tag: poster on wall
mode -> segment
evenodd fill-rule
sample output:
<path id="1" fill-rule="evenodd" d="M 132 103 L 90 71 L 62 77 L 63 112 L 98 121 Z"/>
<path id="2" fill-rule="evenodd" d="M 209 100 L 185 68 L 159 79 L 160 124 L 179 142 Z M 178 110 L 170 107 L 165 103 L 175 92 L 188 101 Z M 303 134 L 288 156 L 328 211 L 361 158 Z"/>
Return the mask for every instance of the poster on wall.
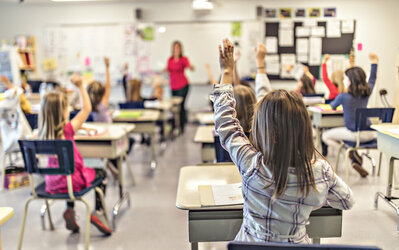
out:
<path id="1" fill-rule="evenodd" d="M 324 17 L 336 17 L 336 9 L 335 7 L 333 8 L 324 8 Z"/>
<path id="2" fill-rule="evenodd" d="M 320 17 L 321 17 L 321 9 L 319 8 L 309 8 L 308 13 L 309 13 L 309 17 L 315 18 Z"/>
<path id="3" fill-rule="evenodd" d="M 295 17 L 306 17 L 306 12 L 305 8 L 296 8 L 295 11 Z"/>
<path id="4" fill-rule="evenodd" d="M 276 18 L 277 16 L 277 10 L 274 8 L 266 8 L 265 10 L 266 18 Z"/>
<path id="5" fill-rule="evenodd" d="M 232 22 L 231 31 L 231 36 L 234 37 L 241 37 L 242 25 L 242 23 L 240 22 Z"/>
<path id="6" fill-rule="evenodd" d="M 292 9 L 290 8 L 280 8 L 279 11 L 279 17 L 282 18 L 291 18 L 292 16 Z"/>

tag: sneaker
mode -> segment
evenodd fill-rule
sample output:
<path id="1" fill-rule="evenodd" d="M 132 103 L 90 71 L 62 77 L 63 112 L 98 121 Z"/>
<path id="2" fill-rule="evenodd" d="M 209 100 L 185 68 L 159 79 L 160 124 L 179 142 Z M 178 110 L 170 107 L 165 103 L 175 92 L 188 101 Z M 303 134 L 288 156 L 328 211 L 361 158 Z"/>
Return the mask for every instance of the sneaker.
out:
<path id="1" fill-rule="evenodd" d="M 364 178 L 369 174 L 367 170 L 365 169 L 359 164 L 355 162 L 351 164 L 353 165 L 352 166 L 361 176 L 362 177 Z"/>
<path id="2" fill-rule="evenodd" d="M 64 219 L 66 224 L 66 228 L 74 233 L 80 232 L 79 231 L 79 226 L 76 221 L 75 214 L 74 210 L 70 208 L 69 208 L 64 212 L 63 217 Z"/>
<path id="3" fill-rule="evenodd" d="M 97 211 L 93 211 L 91 215 L 91 223 L 102 233 L 106 236 L 110 236 L 112 234 L 112 230 L 108 227 L 105 219 L 104 212 Z"/>
<path id="4" fill-rule="evenodd" d="M 351 151 L 349 155 L 349 157 L 352 161 L 353 162 L 359 164 L 361 166 L 363 162 L 362 157 L 356 152 L 358 151 Z"/>

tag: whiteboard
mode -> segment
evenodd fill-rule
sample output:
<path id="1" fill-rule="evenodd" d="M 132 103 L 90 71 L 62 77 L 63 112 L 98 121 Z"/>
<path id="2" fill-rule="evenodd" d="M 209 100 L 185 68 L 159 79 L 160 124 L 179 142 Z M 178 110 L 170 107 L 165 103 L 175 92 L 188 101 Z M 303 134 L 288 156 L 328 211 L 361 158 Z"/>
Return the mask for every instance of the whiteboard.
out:
<path id="1" fill-rule="evenodd" d="M 207 62 L 210 66 L 213 74 L 216 81 L 219 77 L 220 73 L 218 54 L 218 46 L 224 38 L 231 38 L 231 22 L 210 22 L 208 23 L 185 23 L 159 24 L 155 25 L 155 37 L 154 41 L 150 42 L 150 50 L 151 69 L 154 71 L 160 71 L 166 67 L 168 58 L 171 56 L 171 49 L 173 41 L 178 40 L 182 42 L 183 46 L 184 55 L 187 56 L 191 63 L 195 67 L 195 71 L 186 70 L 186 74 L 190 83 L 197 84 L 203 84 L 208 82 L 208 78 L 205 66 Z M 240 75 L 249 74 L 251 62 L 255 62 L 252 46 L 258 42 L 261 36 L 258 23 L 249 25 L 243 22 L 242 29 L 242 34 L 241 38 L 233 38 L 241 43 L 241 58 L 239 62 Z M 160 33 L 158 30 L 161 26 L 166 28 L 166 32 Z"/>

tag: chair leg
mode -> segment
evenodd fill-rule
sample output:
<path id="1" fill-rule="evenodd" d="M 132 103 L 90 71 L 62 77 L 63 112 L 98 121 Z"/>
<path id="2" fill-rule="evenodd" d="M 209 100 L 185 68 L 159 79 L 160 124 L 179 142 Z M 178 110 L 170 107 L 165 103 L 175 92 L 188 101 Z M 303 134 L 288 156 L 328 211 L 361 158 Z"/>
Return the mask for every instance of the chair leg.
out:
<path id="1" fill-rule="evenodd" d="M 338 172 L 339 163 L 341 152 L 345 144 L 342 143 L 339 148 L 337 156 L 335 168 L 335 172 Z"/>
<path id="2" fill-rule="evenodd" d="M 50 204 L 48 200 L 46 199 L 45 201 L 46 205 L 48 218 L 50 227 L 50 230 L 54 230 L 54 226 L 52 221 L 50 209 Z"/>
<path id="3" fill-rule="evenodd" d="M 36 198 L 32 197 L 28 199 L 25 204 L 23 217 L 22 222 L 21 229 L 20 233 L 18 246 L 18 250 L 20 250 L 22 246 L 23 237 L 24 233 L 26 219 L 28 208 L 30 202 Z"/>
<path id="4" fill-rule="evenodd" d="M 126 154 L 125 152 L 124 157 L 127 167 L 128 170 L 132 181 L 133 186 L 137 185 L 136 184 L 135 178 L 132 170 L 130 164 L 127 153 Z"/>
<path id="5" fill-rule="evenodd" d="M 108 215 L 108 210 L 106 209 L 106 205 L 104 197 L 104 194 L 102 190 L 100 189 L 102 188 L 96 187 L 95 190 L 99 195 L 101 200 L 102 205 L 104 213 L 104 214 L 107 224 L 108 227 L 111 228 L 110 225 L 110 223 Z"/>
<path id="6" fill-rule="evenodd" d="M 380 174 L 381 167 L 382 157 L 382 152 L 380 152 L 379 157 L 379 161 L 377 175 L 379 178 Z"/>
<path id="7" fill-rule="evenodd" d="M 349 148 L 346 150 L 345 159 L 345 168 L 346 180 L 345 178 L 347 185 L 349 182 L 349 164 L 350 166 L 349 161 L 350 163 L 349 158 L 350 160 L 349 155 L 352 150 L 353 152 L 353 148 Z"/>
<path id="8" fill-rule="evenodd" d="M 84 199 L 80 199 L 80 201 L 81 201 L 85 204 L 86 208 L 86 234 L 85 249 L 88 250 L 89 250 L 90 242 L 90 216 L 91 218 L 90 205 Z"/>

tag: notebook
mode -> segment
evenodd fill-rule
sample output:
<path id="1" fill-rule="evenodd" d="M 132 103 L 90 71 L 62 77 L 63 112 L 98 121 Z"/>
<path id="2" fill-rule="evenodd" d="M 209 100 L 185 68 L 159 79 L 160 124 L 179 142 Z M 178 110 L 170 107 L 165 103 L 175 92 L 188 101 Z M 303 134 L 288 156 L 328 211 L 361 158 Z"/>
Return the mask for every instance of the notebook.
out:
<path id="1" fill-rule="evenodd" d="M 198 188 L 200 199 L 201 207 L 219 206 L 242 205 L 243 203 L 242 188 L 241 190 L 242 182 L 238 183 L 229 184 L 221 185 L 202 185 L 198 186 Z"/>
<path id="2" fill-rule="evenodd" d="M 121 111 L 117 111 L 114 113 L 114 117 L 121 118 L 139 118 L 142 114 L 144 112 L 140 111 L 123 110 L 119 110 Z"/>

